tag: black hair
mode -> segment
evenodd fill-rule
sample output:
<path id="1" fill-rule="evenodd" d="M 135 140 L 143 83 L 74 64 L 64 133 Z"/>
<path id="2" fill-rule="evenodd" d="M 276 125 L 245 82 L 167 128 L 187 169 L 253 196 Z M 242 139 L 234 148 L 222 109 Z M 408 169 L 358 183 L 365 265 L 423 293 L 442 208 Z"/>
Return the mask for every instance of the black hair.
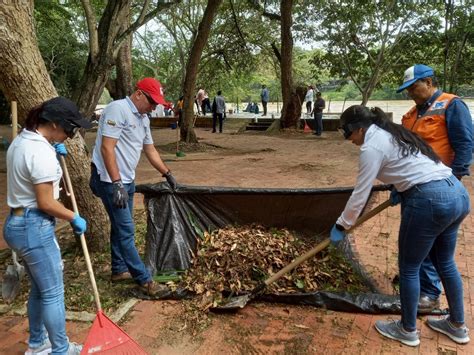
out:
<path id="1" fill-rule="evenodd" d="M 395 142 L 399 147 L 399 152 L 403 158 L 411 155 L 415 155 L 420 152 L 436 163 L 440 163 L 440 159 L 430 146 L 419 136 L 400 125 L 394 123 L 389 120 L 383 110 L 377 107 L 369 108 L 362 105 L 354 105 L 345 110 L 340 118 L 341 124 L 345 132 L 348 132 L 352 126 L 351 132 L 352 131 L 358 128 L 368 128 L 372 123 L 391 134 Z"/>
<path id="2" fill-rule="evenodd" d="M 37 130 L 40 125 L 46 124 L 50 121 L 44 119 L 40 117 L 41 112 L 43 111 L 44 103 L 41 104 L 36 106 L 31 109 L 28 114 L 25 120 L 24 127 L 26 130 L 33 131 L 33 132 Z"/>
<path id="3" fill-rule="evenodd" d="M 216 92 L 218 93 L 217 94 L 218 96 L 222 94 L 222 91 L 220 90 Z"/>

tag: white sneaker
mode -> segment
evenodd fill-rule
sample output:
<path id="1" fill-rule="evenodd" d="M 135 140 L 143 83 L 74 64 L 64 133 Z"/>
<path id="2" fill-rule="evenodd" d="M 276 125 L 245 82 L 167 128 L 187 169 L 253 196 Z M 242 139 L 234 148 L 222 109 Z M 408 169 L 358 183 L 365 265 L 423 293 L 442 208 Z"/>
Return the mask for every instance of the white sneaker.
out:
<path id="1" fill-rule="evenodd" d="M 67 351 L 67 355 L 80 355 L 80 354 L 82 350 L 83 346 L 74 342 L 70 342 L 69 345 L 69 347 Z"/>
<path id="2" fill-rule="evenodd" d="M 52 349 L 50 341 L 48 338 L 46 338 L 43 343 L 43 344 L 38 347 L 34 348 L 28 348 L 28 349 L 25 353 L 25 355 L 46 355 L 51 353 Z"/>

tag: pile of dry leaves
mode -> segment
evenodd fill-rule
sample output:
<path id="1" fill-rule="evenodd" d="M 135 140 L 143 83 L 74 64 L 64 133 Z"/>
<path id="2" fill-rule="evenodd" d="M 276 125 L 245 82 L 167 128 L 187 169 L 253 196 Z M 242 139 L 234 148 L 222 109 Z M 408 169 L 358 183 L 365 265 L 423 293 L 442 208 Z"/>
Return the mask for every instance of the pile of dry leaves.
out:
<path id="1" fill-rule="evenodd" d="M 205 234 L 191 268 L 186 272 L 183 283 L 186 288 L 201 296 L 198 300 L 200 309 L 205 310 L 218 304 L 222 299 L 222 293 L 242 294 L 252 291 L 259 283 L 278 271 L 321 241 L 310 238 L 297 237 L 285 229 L 270 229 L 257 225 L 237 227 L 229 227 Z M 321 290 L 359 291 L 368 290 L 359 275 L 354 272 L 349 264 L 338 252 L 326 250 L 307 261 L 266 289 L 270 293 L 283 293 L 306 292 Z"/>

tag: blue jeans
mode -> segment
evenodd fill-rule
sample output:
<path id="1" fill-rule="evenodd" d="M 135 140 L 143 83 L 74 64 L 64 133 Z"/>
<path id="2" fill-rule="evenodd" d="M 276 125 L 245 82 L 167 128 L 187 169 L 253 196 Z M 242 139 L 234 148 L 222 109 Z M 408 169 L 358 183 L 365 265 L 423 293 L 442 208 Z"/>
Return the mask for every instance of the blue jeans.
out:
<path id="1" fill-rule="evenodd" d="M 224 118 L 223 117 L 223 113 L 213 113 L 213 132 L 216 132 L 216 128 L 217 122 L 218 120 L 219 126 L 219 132 L 222 133 L 223 127 L 223 122 Z"/>
<path id="2" fill-rule="evenodd" d="M 316 112 L 314 113 L 315 125 L 315 134 L 317 135 L 321 135 L 323 128 L 322 118 L 323 116 L 322 112 Z"/>
<path id="3" fill-rule="evenodd" d="M 101 199 L 110 218 L 111 226 L 110 242 L 111 246 L 111 264 L 112 274 L 120 274 L 128 271 L 137 283 L 141 285 L 148 282 L 152 279 L 150 274 L 139 255 L 135 245 L 135 227 L 133 219 L 133 198 L 135 191 L 135 183 L 123 184 L 129 195 L 128 204 L 127 208 L 122 209 L 114 207 L 113 200 L 113 184 L 101 181 L 99 176 L 95 167 L 93 167 L 91 175 L 90 184 L 93 193 Z"/>
<path id="4" fill-rule="evenodd" d="M 52 354 L 64 354 L 68 351 L 69 342 L 66 332 L 63 275 L 63 267 L 60 249 L 55 236 L 55 218 L 48 215 L 37 209 L 25 209 L 24 216 L 9 215 L 4 225 L 4 238 L 7 243 L 22 259 L 31 282 L 31 288 L 29 296 L 27 310 L 29 322 L 29 347 L 34 348 L 40 346 L 45 340 L 48 335 L 52 345 Z"/>
<path id="5" fill-rule="evenodd" d="M 463 292 L 462 281 L 454 260 L 454 255 L 458 230 L 462 221 L 467 215 L 470 209 L 469 194 L 455 176 L 449 178 L 418 185 L 402 193 L 401 218 L 399 237 L 400 294 L 402 313 L 402 323 L 406 331 L 416 330 L 416 319 L 418 302 L 420 294 L 420 280 L 419 271 L 422 263 L 428 255 L 441 278 L 446 294 L 450 311 L 450 318 L 453 322 L 464 323 Z"/>
<path id="6" fill-rule="evenodd" d="M 425 295 L 434 300 L 439 298 L 442 291 L 440 278 L 429 256 L 423 261 L 420 270 L 420 295 Z"/>

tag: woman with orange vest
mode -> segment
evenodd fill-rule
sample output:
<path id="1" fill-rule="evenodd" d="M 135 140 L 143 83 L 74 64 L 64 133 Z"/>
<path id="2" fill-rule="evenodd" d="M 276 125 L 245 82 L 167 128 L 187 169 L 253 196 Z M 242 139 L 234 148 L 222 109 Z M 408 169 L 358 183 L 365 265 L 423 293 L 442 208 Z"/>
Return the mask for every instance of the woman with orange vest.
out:
<path id="1" fill-rule="evenodd" d="M 408 96 L 415 101 L 416 105 L 405 114 L 402 119 L 402 126 L 416 133 L 429 144 L 444 164 L 451 168 L 454 176 L 461 180 L 462 176 L 469 175 L 469 167 L 471 163 L 473 144 L 472 119 L 467 105 L 455 95 L 445 93 L 437 89 L 437 82 L 432 68 L 421 64 L 417 64 L 405 70 L 404 82 L 396 92 L 407 90 Z M 428 310 L 439 306 L 439 297 L 441 293 L 441 285 L 439 277 L 429 257 L 423 263 L 420 270 L 421 294 L 419 308 L 423 310 Z"/>

